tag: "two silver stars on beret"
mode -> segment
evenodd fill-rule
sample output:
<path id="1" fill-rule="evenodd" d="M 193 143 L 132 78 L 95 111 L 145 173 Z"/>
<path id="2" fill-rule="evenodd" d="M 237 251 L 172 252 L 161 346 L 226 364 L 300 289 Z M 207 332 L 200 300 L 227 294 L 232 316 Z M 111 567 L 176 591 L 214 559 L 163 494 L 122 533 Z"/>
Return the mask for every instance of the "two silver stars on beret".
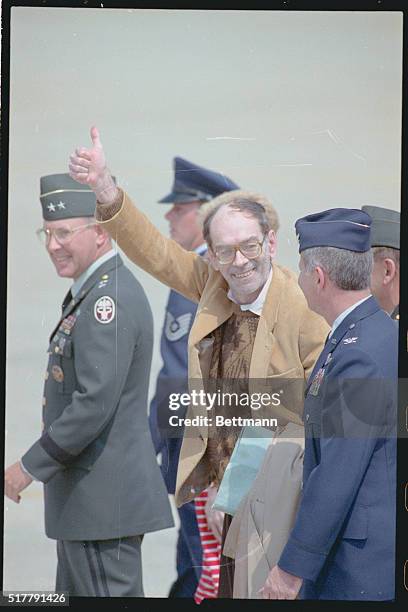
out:
<path id="1" fill-rule="evenodd" d="M 56 208 L 56 206 L 51 202 L 47 207 L 50 212 L 55 212 Z M 58 205 L 57 204 L 58 209 L 65 209 L 66 207 L 65 205 L 61 200 Z"/>

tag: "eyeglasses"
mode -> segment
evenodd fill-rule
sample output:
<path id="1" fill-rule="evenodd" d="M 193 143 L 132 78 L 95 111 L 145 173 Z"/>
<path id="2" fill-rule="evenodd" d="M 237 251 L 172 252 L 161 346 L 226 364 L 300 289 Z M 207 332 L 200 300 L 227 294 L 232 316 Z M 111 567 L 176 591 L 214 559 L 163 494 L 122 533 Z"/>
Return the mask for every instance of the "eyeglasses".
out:
<path id="1" fill-rule="evenodd" d="M 224 265 L 232 263 L 236 256 L 236 252 L 239 250 L 241 254 L 248 259 L 254 259 L 260 256 L 267 233 L 265 234 L 263 240 L 259 241 L 252 239 L 246 242 L 235 245 L 221 246 L 217 247 L 214 251 L 215 256 L 220 264 Z"/>
<path id="2" fill-rule="evenodd" d="M 78 230 L 91 227 L 97 224 L 95 223 L 89 223 L 73 229 L 69 228 L 62 228 L 50 229 L 42 228 L 37 230 L 36 234 L 42 244 L 48 245 L 51 239 L 51 236 L 54 236 L 55 240 L 61 245 L 67 244 L 72 240 L 73 236 Z"/>

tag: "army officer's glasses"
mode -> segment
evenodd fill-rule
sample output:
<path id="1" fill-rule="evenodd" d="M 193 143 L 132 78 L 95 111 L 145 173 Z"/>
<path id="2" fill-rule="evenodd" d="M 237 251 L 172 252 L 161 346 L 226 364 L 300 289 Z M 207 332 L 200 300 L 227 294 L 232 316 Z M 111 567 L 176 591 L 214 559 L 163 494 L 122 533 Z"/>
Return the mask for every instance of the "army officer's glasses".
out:
<path id="1" fill-rule="evenodd" d="M 260 256 L 267 233 L 265 234 L 262 241 L 251 239 L 245 242 L 235 245 L 228 245 L 216 247 L 214 250 L 215 257 L 221 265 L 227 265 L 232 263 L 236 256 L 236 252 L 239 250 L 242 255 L 248 259 L 254 259 Z"/>
<path id="2" fill-rule="evenodd" d="M 42 228 L 36 231 L 36 235 L 37 235 L 41 243 L 48 246 L 52 235 L 55 239 L 61 246 L 68 244 L 72 239 L 74 235 L 77 231 L 82 229 L 91 227 L 97 224 L 95 223 L 89 223 L 72 229 L 70 228 L 59 228 L 51 229 Z"/>

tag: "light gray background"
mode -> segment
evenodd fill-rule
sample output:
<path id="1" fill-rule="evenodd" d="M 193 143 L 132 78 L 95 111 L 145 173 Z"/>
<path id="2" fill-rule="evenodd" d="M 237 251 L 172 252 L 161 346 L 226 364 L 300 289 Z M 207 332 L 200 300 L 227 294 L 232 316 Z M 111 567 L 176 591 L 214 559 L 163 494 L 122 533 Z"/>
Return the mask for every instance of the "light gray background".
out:
<path id="1" fill-rule="evenodd" d="M 44 249 L 36 242 L 34 230 L 40 226 L 39 176 L 66 171 L 68 155 L 78 145 L 88 145 L 90 125 L 99 126 L 111 169 L 121 184 L 163 232 L 168 232 L 163 215 L 168 208 L 155 202 L 171 188 L 173 155 L 181 155 L 202 165 L 223 171 L 240 185 L 269 195 L 280 213 L 279 261 L 295 269 L 298 255 L 292 223 L 300 216 L 326 207 L 377 204 L 399 209 L 400 195 L 402 13 L 379 12 L 275 12 L 61 9 L 16 8 L 12 9 L 11 52 L 10 153 L 6 434 L 6 464 L 16 460 L 40 434 L 42 383 L 46 360 L 47 337 L 58 317 L 60 303 L 70 283 L 57 277 Z M 24 493 L 21 505 L 5 502 L 4 589 L 53 589 L 56 545 L 44 537 L 41 485 L 35 483 Z M 174 576 L 175 529 L 147 536 L 144 546 L 146 595 L 164 597 Z M 148 294 L 155 318 L 155 347 L 151 386 L 161 365 L 158 346 L 167 289 L 132 266 Z"/>

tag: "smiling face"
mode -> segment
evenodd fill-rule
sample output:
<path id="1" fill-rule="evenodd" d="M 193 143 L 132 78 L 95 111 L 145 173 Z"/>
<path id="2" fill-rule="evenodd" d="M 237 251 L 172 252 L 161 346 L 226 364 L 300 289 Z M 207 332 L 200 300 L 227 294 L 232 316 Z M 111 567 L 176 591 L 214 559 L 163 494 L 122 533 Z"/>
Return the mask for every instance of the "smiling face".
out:
<path id="1" fill-rule="evenodd" d="M 234 298 L 239 304 L 247 304 L 253 302 L 260 293 L 268 278 L 271 267 L 271 259 L 276 255 L 276 237 L 272 229 L 265 237 L 262 232 L 258 219 L 246 213 L 234 210 L 227 206 L 223 206 L 216 213 L 212 219 L 210 229 L 211 247 L 208 252 L 212 266 L 221 273 L 228 284 Z M 213 253 L 220 247 L 245 243 L 251 240 L 255 240 L 263 243 L 261 255 L 254 259 L 248 259 L 238 249 L 231 264 L 220 264 Z"/>
<path id="2" fill-rule="evenodd" d="M 93 218 L 88 217 L 86 218 L 76 218 L 45 222 L 43 227 L 52 231 L 60 228 L 73 230 L 82 227 L 72 235 L 69 241 L 61 245 L 52 234 L 46 248 L 59 276 L 69 278 L 76 279 L 102 254 L 101 249 L 107 250 L 105 232 L 96 226 L 81 227 L 94 222 Z"/>

